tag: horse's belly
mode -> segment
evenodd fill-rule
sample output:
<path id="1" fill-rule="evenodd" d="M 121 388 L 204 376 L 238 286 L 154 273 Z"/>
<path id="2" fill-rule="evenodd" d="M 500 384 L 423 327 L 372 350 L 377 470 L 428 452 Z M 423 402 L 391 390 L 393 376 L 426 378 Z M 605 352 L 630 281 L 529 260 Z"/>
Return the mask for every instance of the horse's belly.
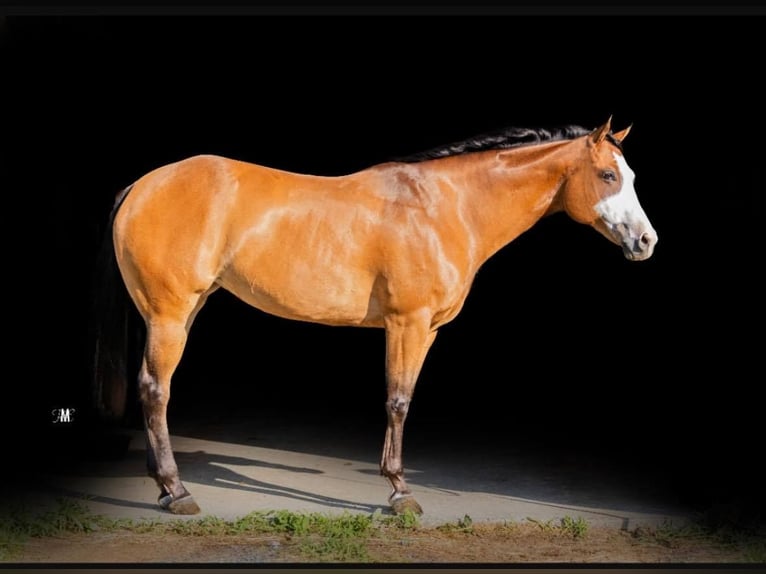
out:
<path id="1" fill-rule="evenodd" d="M 290 319 L 333 325 L 354 325 L 377 326 L 380 322 L 377 302 L 372 295 L 372 281 L 365 280 L 362 274 L 341 274 L 308 268 L 302 269 L 299 264 L 293 263 L 288 277 L 282 278 L 261 276 L 256 272 L 252 278 L 236 272 L 224 274 L 218 281 L 223 287 L 248 304 L 270 314 Z"/>

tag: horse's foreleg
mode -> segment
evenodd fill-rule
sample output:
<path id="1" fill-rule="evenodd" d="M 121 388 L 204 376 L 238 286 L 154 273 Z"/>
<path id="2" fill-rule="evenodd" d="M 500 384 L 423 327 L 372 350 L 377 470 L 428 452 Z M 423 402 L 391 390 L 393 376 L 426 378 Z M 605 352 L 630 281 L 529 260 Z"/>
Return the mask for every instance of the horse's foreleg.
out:
<path id="1" fill-rule="evenodd" d="M 142 367 L 139 377 L 139 390 L 145 419 L 147 446 L 147 466 L 149 475 L 155 479 L 160 490 L 159 503 L 161 507 L 177 514 L 195 514 L 200 511 L 199 507 L 181 482 L 171 446 L 167 422 L 167 407 L 170 396 L 170 383 L 172 374 L 179 362 L 186 342 L 187 332 L 184 322 L 156 320 L 149 323 L 147 330 L 147 338 Z"/>
<path id="2" fill-rule="evenodd" d="M 405 481 L 402 458 L 403 428 L 416 382 L 427 353 L 436 335 L 436 331 L 430 329 L 430 314 L 422 313 L 412 316 L 395 316 L 386 320 L 386 350 L 387 408 L 388 422 L 381 462 L 381 473 L 392 483 L 393 491 L 388 499 L 395 513 L 401 514 L 408 510 L 422 515 L 422 509 L 413 496 Z"/>

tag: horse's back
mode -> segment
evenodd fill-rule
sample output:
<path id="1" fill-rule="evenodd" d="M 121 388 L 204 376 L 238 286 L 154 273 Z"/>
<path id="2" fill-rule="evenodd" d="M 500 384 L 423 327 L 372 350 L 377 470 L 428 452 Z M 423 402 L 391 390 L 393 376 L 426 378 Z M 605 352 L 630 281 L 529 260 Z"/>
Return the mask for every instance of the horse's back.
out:
<path id="1" fill-rule="evenodd" d="M 382 165 L 344 176 L 326 177 L 294 173 L 217 156 L 196 156 L 154 170 L 138 180 L 115 219 L 115 244 L 126 279 L 133 292 L 147 292 L 147 302 L 189 298 L 221 286 L 257 308 L 282 317 L 332 324 L 381 326 L 385 314 L 430 306 L 436 309 L 454 309 L 465 295 L 467 277 L 465 256 L 448 256 L 448 246 L 465 242 L 447 233 L 463 227 L 453 222 L 453 208 L 442 192 L 411 166 Z"/>

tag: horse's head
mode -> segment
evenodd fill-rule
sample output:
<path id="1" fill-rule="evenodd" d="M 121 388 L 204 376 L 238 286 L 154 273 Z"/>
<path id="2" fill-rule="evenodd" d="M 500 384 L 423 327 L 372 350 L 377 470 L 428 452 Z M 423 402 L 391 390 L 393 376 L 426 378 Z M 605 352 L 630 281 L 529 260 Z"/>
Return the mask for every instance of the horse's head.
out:
<path id="1" fill-rule="evenodd" d="M 576 221 L 590 225 L 614 243 L 622 247 L 625 257 L 634 261 L 645 260 L 651 256 L 658 238 L 656 233 L 639 202 L 634 187 L 634 171 L 628 166 L 621 149 L 621 143 L 630 131 L 630 127 L 614 134 L 610 132 L 611 119 L 585 137 L 584 157 L 579 161 L 570 174 L 563 190 L 563 207 L 570 217 Z"/>

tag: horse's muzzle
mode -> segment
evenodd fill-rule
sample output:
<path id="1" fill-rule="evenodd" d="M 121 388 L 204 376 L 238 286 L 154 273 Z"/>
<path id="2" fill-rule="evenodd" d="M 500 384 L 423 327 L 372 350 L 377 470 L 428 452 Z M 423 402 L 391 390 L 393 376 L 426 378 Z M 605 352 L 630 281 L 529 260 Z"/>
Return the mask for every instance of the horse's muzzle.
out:
<path id="1" fill-rule="evenodd" d="M 640 261 L 648 259 L 653 254 L 654 248 L 658 240 L 657 233 L 653 231 L 645 231 L 637 238 L 630 237 L 626 240 L 621 241 L 623 252 L 626 258 L 632 261 Z"/>

